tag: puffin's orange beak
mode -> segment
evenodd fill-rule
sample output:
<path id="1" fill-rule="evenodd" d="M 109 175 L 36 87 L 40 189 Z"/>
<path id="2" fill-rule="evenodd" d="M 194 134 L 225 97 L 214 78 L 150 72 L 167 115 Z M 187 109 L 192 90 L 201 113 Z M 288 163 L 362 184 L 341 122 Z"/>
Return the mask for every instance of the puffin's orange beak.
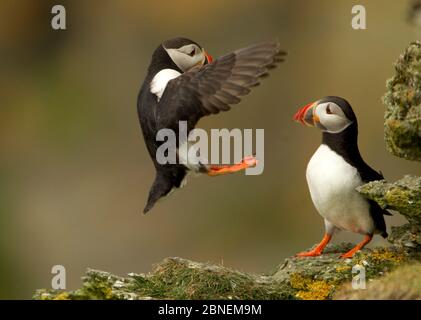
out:
<path id="1" fill-rule="evenodd" d="M 207 64 L 208 64 L 212 63 L 213 59 L 213 57 L 205 51 L 204 52 L 207 62 Z"/>
<path id="2" fill-rule="evenodd" d="M 308 104 L 301 108 L 297 111 L 293 118 L 294 121 L 299 122 L 302 124 L 310 126 L 314 126 L 319 122 L 319 118 L 318 117 L 314 112 L 314 108 L 317 106 L 317 102 L 313 102 L 313 103 Z"/>

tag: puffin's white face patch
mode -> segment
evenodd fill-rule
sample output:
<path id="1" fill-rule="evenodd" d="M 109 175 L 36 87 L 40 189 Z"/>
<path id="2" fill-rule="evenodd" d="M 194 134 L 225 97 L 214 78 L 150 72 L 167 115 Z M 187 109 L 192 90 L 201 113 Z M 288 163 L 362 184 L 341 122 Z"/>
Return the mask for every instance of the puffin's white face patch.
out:
<path id="1" fill-rule="evenodd" d="M 203 65 L 206 58 L 203 50 L 194 44 L 190 44 L 176 49 L 171 47 L 170 49 L 164 48 L 174 63 L 184 72 L 185 72 L 197 65 Z"/>
<path id="2" fill-rule="evenodd" d="M 322 103 L 316 106 L 315 115 L 317 115 L 320 120 L 320 124 L 326 129 L 321 131 L 326 131 L 330 133 L 338 133 L 346 129 L 352 122 L 346 116 L 342 110 L 339 106 L 332 102 L 325 102 L 327 103 Z"/>
<path id="3" fill-rule="evenodd" d="M 157 96 L 158 101 L 160 100 L 162 96 L 169 81 L 181 75 L 181 73 L 175 70 L 171 69 L 163 69 L 155 75 L 150 84 L 150 92 Z"/>

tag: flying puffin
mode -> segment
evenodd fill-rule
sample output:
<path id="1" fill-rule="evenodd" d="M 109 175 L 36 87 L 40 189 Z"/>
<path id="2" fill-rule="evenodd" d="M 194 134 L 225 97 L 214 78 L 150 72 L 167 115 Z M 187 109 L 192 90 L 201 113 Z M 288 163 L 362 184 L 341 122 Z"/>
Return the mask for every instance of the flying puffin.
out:
<path id="1" fill-rule="evenodd" d="M 366 199 L 356 191 L 356 187 L 370 181 L 383 179 L 383 175 L 373 169 L 362 159 L 357 145 L 358 130 L 357 119 L 349 103 L 344 98 L 329 96 L 301 108 L 294 116 L 294 120 L 303 124 L 316 127 L 322 131 L 322 143 L 312 157 L 307 166 L 306 177 L 313 203 L 320 215 L 324 218 L 325 226 L 325 234 L 322 240 L 315 248 L 310 251 L 296 254 L 301 257 L 316 256 L 321 254 L 336 230 L 346 230 L 365 235 L 365 239 L 348 252 L 341 255 L 342 258 L 349 258 L 371 241 L 373 234 L 378 233 L 383 237 L 387 237 L 385 221 L 383 215 L 391 215 L 388 211 L 381 208 L 376 202 Z"/>
<path id="2" fill-rule="evenodd" d="M 148 212 L 159 199 L 167 195 L 176 188 L 183 186 L 188 172 L 207 174 L 211 176 L 236 172 L 256 165 L 256 159 L 252 156 L 246 157 L 239 163 L 232 165 L 211 165 L 199 159 L 192 161 L 179 161 L 175 164 L 160 164 L 156 158 L 157 149 L 164 142 L 156 140 L 159 129 L 171 129 L 179 137 L 179 121 L 187 121 L 187 135 L 195 126 L 201 117 L 229 110 L 231 105 L 239 103 L 240 97 L 249 93 L 251 88 L 258 85 L 261 78 L 268 75 L 268 71 L 275 67 L 277 63 L 282 61 L 285 53 L 281 51 L 277 41 L 264 42 L 240 49 L 214 60 L 197 42 L 184 38 L 178 37 L 162 42 L 154 52 L 144 81 L 138 96 L 137 106 L 140 123 L 146 145 L 156 169 L 155 179 L 151 187 L 144 213 Z M 176 148 L 177 160 L 185 154 L 185 149 L 189 150 L 190 144 L 186 141 L 179 141 L 172 147 Z"/>

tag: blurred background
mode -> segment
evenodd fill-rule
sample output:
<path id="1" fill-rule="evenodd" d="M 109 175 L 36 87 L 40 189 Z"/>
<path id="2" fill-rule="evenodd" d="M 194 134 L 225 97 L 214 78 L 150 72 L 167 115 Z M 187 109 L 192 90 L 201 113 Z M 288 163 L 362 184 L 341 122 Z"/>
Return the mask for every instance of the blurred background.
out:
<path id="1" fill-rule="evenodd" d="M 50 288 L 52 265 L 62 264 L 67 270 L 67 289 L 74 289 L 81 285 L 80 277 L 88 267 L 124 275 L 130 272 L 147 272 L 165 257 L 172 256 L 223 264 L 243 271 L 261 273 L 271 271 L 285 258 L 318 242 L 323 234 L 323 221 L 312 205 L 305 178 L 306 164 L 322 139 L 319 131 L 302 127 L 291 120 L 297 108 L 326 95 L 338 95 L 349 99 L 359 120 L 361 152 L 366 161 L 392 181 L 406 174 L 421 174 L 420 164 L 393 157 L 385 149 L 383 138 L 383 106 L 380 100 L 385 91 L 385 81 L 394 74 L 393 63 L 410 42 L 420 38 L 420 31 L 407 21 L 409 0 L 381 0 L 339 1 L 333 0 L 215 1 L 41 1 L 5 0 L 0 3 L 0 298 L 30 298 L 36 288 Z M 215 57 L 258 41 L 277 38 L 289 53 L 288 59 L 258 88 L 230 112 L 202 119 L 199 125 L 203 128 L 265 128 L 265 172 L 259 176 L 246 176 L 242 173 L 214 178 L 202 177 L 190 180 L 189 184 L 155 207 L 149 215 L 141 215 L 154 175 L 154 169 L 141 136 L 136 109 L 136 98 L 153 50 L 164 40 L 176 36 L 186 36 L 198 42 Z M 67 11 L 67 31 L 51 30 L 51 9 L 54 4 L 63 4 Z M 367 30 L 352 30 L 351 25 L 351 7 L 356 4 L 365 5 L 367 12 Z M 334 241 L 360 241 L 361 236 L 341 232 Z M 388 226 L 404 223 L 404 219 L 397 214 L 387 219 Z M 372 245 L 387 243 L 377 236 Z"/>

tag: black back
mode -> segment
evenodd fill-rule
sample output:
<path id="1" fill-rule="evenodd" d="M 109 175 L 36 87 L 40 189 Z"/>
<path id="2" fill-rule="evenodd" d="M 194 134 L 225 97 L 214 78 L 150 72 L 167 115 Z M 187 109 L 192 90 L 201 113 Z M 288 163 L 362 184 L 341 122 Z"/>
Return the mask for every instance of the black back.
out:
<path id="1" fill-rule="evenodd" d="M 161 45 L 159 45 L 152 55 L 152 59 L 145 78 L 139 93 L 137 101 L 137 107 L 138 115 L 145 143 L 147 147 L 148 151 L 156 169 L 156 174 L 154 182 L 150 190 L 147 203 L 144 209 L 144 214 L 151 209 L 158 199 L 166 195 L 175 187 L 179 187 L 186 174 L 186 166 L 175 164 L 162 165 L 157 162 L 156 157 L 156 152 L 158 148 L 163 142 L 156 141 L 157 130 L 155 113 L 158 102 L 157 97 L 150 92 L 150 84 L 154 76 L 160 71 L 169 68 L 182 72 L 175 64 Z M 174 41 L 169 45 L 175 45 Z"/>

